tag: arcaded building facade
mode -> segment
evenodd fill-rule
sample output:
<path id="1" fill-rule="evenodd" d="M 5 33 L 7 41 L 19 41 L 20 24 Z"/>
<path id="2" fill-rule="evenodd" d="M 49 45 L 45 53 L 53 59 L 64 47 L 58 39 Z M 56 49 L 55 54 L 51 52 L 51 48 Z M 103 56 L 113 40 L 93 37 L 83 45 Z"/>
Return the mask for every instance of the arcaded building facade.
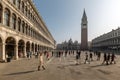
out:
<path id="1" fill-rule="evenodd" d="M 96 37 L 96 38 L 92 40 L 92 49 L 97 51 L 97 50 L 111 52 L 118 52 L 119 54 L 120 50 L 120 28 L 119 28 L 115 30 L 113 30 L 98 37 Z"/>
<path id="2" fill-rule="evenodd" d="M 55 48 L 55 41 L 51 34 L 47 28 L 41 17 L 35 7 L 32 1 L 33 0 L 0 0 L 0 61 L 4 61 L 8 56 L 12 58 L 13 59 L 18 59 L 22 57 L 25 57 L 27 52 L 32 51 L 30 52 L 34 53 L 40 50 L 50 50 Z"/>

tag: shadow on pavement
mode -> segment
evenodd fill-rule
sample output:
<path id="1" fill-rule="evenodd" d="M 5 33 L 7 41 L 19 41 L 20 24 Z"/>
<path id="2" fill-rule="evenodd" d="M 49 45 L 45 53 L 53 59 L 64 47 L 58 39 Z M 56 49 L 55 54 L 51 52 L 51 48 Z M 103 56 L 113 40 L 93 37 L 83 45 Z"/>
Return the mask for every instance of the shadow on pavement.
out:
<path id="1" fill-rule="evenodd" d="M 90 66 L 92 68 L 103 66 L 108 66 L 104 64 L 98 64 L 100 65 Z"/>
<path id="2" fill-rule="evenodd" d="M 35 70 L 33 70 L 29 71 L 19 72 L 7 74 L 5 74 L 6 76 L 9 75 L 17 75 L 30 73 L 35 72 Z"/>
<path id="3" fill-rule="evenodd" d="M 65 69 L 65 67 L 74 66 L 79 66 L 75 64 L 69 64 L 67 65 L 63 65 L 56 67 L 60 69 Z"/>

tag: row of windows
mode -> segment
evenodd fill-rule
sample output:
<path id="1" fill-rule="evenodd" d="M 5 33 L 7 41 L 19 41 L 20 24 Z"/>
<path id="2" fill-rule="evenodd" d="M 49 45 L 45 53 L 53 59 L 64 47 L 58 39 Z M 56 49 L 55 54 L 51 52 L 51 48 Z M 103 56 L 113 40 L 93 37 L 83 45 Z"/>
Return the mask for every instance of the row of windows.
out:
<path id="1" fill-rule="evenodd" d="M 116 39 L 108 40 L 101 42 L 94 43 L 91 45 L 95 46 L 100 45 L 100 46 L 107 45 L 115 45 L 116 43 L 116 45 L 120 44 L 120 38 L 118 38 Z"/>
<path id="2" fill-rule="evenodd" d="M 119 30 L 115 30 L 106 34 L 103 35 L 93 40 L 94 42 L 98 42 L 103 41 L 107 39 L 108 39 L 120 36 L 120 28 Z"/>
<path id="3" fill-rule="evenodd" d="M 0 21 L 1 24 L 2 20 L 3 20 L 4 24 L 5 25 L 13 29 L 18 31 L 27 35 L 35 38 L 43 42 L 51 44 L 50 43 L 50 42 L 43 37 L 33 29 L 26 23 L 24 22 L 26 21 L 22 21 L 20 17 L 17 18 L 16 14 L 12 13 L 12 17 L 10 17 L 11 14 L 9 9 L 7 8 L 6 7 L 4 12 L 2 10 L 2 5 L 0 5 L 0 15 L 1 13 L 0 18 L 1 23 Z M 2 19 L 2 13 L 4 13 L 4 18 L 5 19 Z"/>
<path id="4" fill-rule="evenodd" d="M 49 37 L 45 30 L 40 26 L 42 25 L 40 25 L 38 20 L 40 20 L 38 18 L 34 16 L 36 14 L 32 12 L 34 10 L 29 10 L 31 9 L 27 7 L 29 6 L 23 2 L 25 1 L 17 0 L 11 0 L 11 3 L 15 5 L 18 9 L 22 11 L 22 12 L 27 18 L 28 16 L 28 20 L 29 19 L 33 22 L 34 22 L 38 29 L 42 31 L 42 33 L 43 33 L 48 37 Z M 27 3 L 27 2 L 26 1 L 26 3 Z"/>

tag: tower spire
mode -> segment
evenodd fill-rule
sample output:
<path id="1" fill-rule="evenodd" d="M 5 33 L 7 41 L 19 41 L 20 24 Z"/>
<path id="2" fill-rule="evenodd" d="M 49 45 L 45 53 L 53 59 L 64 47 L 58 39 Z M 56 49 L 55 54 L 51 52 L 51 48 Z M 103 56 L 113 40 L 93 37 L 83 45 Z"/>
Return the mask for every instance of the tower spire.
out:
<path id="1" fill-rule="evenodd" d="M 82 19 L 87 19 L 86 12 L 85 11 L 85 7 L 84 10 Z"/>

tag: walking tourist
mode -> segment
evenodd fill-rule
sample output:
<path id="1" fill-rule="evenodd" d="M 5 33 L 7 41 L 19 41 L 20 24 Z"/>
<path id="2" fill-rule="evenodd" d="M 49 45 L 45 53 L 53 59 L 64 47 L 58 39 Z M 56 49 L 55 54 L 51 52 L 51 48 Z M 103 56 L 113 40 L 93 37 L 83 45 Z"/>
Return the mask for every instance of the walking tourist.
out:
<path id="1" fill-rule="evenodd" d="M 48 61 L 50 59 L 50 55 L 48 51 L 47 50 L 46 57 Z"/>
<path id="2" fill-rule="evenodd" d="M 93 61 L 93 55 L 91 51 L 90 54 L 90 61 Z"/>
<path id="3" fill-rule="evenodd" d="M 102 64 L 104 64 L 106 62 L 107 64 L 106 60 L 107 62 L 107 56 L 105 52 L 104 54 L 104 59 Z"/>
<path id="4" fill-rule="evenodd" d="M 40 71 L 41 66 L 43 69 L 44 70 L 45 70 L 43 58 L 43 52 L 40 52 L 39 55 L 39 60 L 38 71 Z"/>
<path id="5" fill-rule="evenodd" d="M 97 52 L 97 60 L 99 61 L 101 57 L 101 52 Z"/>
<path id="6" fill-rule="evenodd" d="M 80 64 L 79 63 L 78 58 L 79 60 L 79 57 L 77 53 L 76 54 L 76 65 Z"/>
<path id="7" fill-rule="evenodd" d="M 86 51 L 85 56 L 85 60 L 84 64 L 86 64 L 87 61 L 90 65 L 90 62 L 88 58 L 88 53 Z"/>
<path id="8" fill-rule="evenodd" d="M 76 64 L 77 66 L 80 62 L 79 63 L 80 55 L 80 51 L 77 51 L 76 54 Z"/>
<path id="9" fill-rule="evenodd" d="M 115 59 L 116 57 L 114 53 L 113 52 L 111 56 L 111 60 L 110 64 L 112 64 L 113 61 L 115 65 L 116 64 Z"/>
<path id="10" fill-rule="evenodd" d="M 108 53 L 107 58 L 106 65 L 109 65 L 110 61 L 110 53 Z"/>
<path id="11" fill-rule="evenodd" d="M 67 57 L 67 55 L 68 51 L 66 49 L 65 53 L 65 57 Z"/>

